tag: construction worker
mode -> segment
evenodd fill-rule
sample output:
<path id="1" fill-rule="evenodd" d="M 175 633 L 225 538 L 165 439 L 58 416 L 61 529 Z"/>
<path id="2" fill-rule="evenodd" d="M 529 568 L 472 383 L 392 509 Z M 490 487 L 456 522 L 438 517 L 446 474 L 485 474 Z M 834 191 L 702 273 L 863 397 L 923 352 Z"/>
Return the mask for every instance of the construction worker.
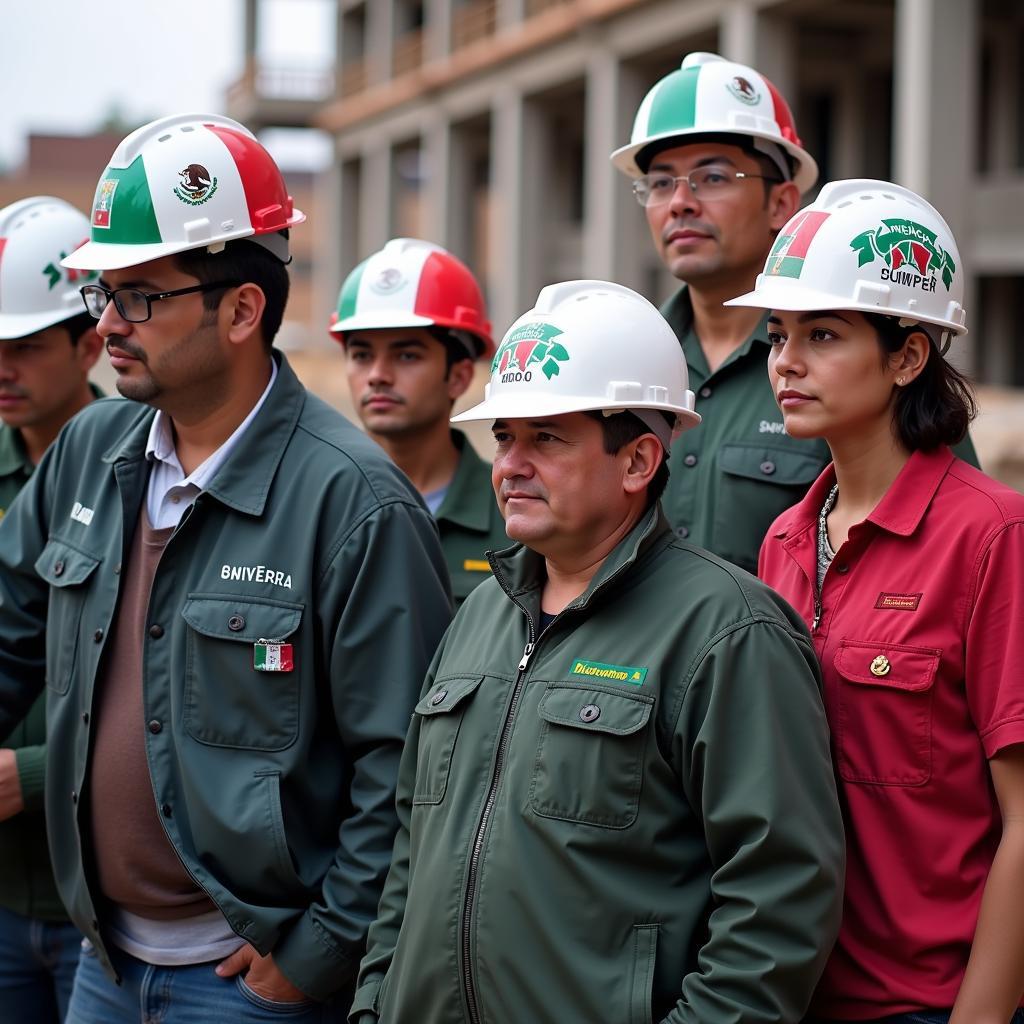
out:
<path id="1" fill-rule="evenodd" d="M 276 1013 L 301 1022 L 343 1021 L 368 922 L 376 907 L 395 827 L 393 800 L 398 761 L 421 674 L 451 613 L 445 571 L 433 523 L 403 476 L 359 430 L 305 391 L 273 343 L 288 297 L 289 230 L 302 221 L 270 156 L 243 126 L 225 117 L 186 114 L 163 118 L 134 131 L 117 148 L 95 191 L 90 241 L 63 260 L 65 266 L 101 273 L 81 290 L 126 399 L 93 403 L 65 429 L 0 525 L 0 730 L 9 730 L 46 686 L 49 737 L 45 805 L 57 886 L 72 919 L 86 936 L 67 1019 L 72 1024 L 265 1020 Z"/>
<path id="2" fill-rule="evenodd" d="M 656 251 L 671 275 L 685 283 L 661 309 L 683 347 L 704 425 L 673 448 L 670 480 L 664 500 L 667 516 L 680 535 L 754 572 L 760 544 L 773 518 L 800 499 L 830 459 L 824 441 L 789 438 L 765 379 L 764 366 L 768 349 L 766 327 L 762 311 L 725 307 L 723 302 L 751 288 L 778 233 L 817 179 L 817 165 L 800 141 L 790 109 L 778 90 L 755 69 L 706 53 L 690 53 L 679 68 L 654 84 L 636 114 L 630 143 L 611 154 L 614 166 L 634 180 L 633 191 L 645 212 Z M 961 453 L 976 462 L 969 440 Z"/>
<path id="3" fill-rule="evenodd" d="M 648 301 L 624 287 L 595 280 L 549 285 L 504 337 L 483 402 L 454 420 L 491 420 L 496 446 L 492 481 L 514 548 L 490 556 L 494 573 L 467 598 L 436 654 L 413 717 L 398 788 L 399 835 L 350 1018 L 355 1024 L 506 1024 L 622 1021 L 793 1022 L 801 1020 L 839 924 L 842 884 L 842 831 L 813 650 L 804 627 L 788 606 L 751 576 L 674 535 L 660 508 L 667 452 L 677 431 L 697 425 L 684 359 L 671 329 Z"/>
<path id="4" fill-rule="evenodd" d="M 952 339 L 966 333 L 963 264 L 949 227 L 933 207 L 911 191 L 889 182 L 851 179 L 826 185 L 816 201 L 785 226 L 752 292 L 734 300 L 737 306 L 770 310 L 768 375 L 789 436 L 827 440 L 833 459 L 801 502 L 772 525 L 761 552 L 760 576 L 790 602 L 809 625 L 822 669 L 848 841 L 848 870 L 843 925 L 812 1007 L 817 1018 L 832 1020 L 931 1024 L 1024 1021 L 1024 685 L 1024 496 L 957 459 L 948 446 L 963 438 L 975 406 L 966 380 L 942 357 Z"/>
<path id="5" fill-rule="evenodd" d="M 67 420 L 101 393 L 87 380 L 102 348 L 93 319 L 83 310 L 78 288 L 96 275 L 62 268 L 59 261 L 88 237 L 89 219 L 61 199 L 41 196 L 23 199 L 0 210 L 0 419 L 0 517 L 6 512 Z M 67 1010 L 82 936 L 70 922 L 58 895 L 48 853 L 43 804 L 46 746 L 45 697 L 40 696 L 0 749 L 0 1003 L 5 1020 L 59 1024 Z"/>
<path id="6" fill-rule="evenodd" d="M 457 607 L 491 571 L 485 552 L 506 547 L 509 542 L 490 487 L 490 467 L 475 452 L 464 434 L 448 425 L 453 404 L 472 384 L 475 359 L 490 359 L 495 351 L 481 291 L 469 268 L 446 250 L 425 240 L 395 238 L 355 268 L 342 285 L 330 332 L 345 348 L 347 377 L 353 403 L 368 434 L 382 447 L 417 488 L 437 522 Z"/>

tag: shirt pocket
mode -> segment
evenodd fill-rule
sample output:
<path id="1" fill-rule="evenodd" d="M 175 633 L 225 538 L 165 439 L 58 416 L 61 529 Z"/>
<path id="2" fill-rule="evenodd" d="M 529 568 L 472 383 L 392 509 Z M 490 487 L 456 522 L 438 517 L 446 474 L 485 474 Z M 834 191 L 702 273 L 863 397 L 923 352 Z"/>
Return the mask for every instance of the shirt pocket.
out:
<path id="1" fill-rule="evenodd" d="M 654 700 L 650 695 L 583 687 L 573 684 L 551 683 L 539 701 L 538 712 L 542 721 L 530 793 L 530 804 L 537 815 L 607 828 L 627 828 L 637 819 L 649 720 Z"/>
<path id="2" fill-rule="evenodd" d="M 68 692 L 76 661 L 81 620 L 89 589 L 87 584 L 100 562 L 99 558 L 83 552 L 61 541 L 49 540 L 34 565 L 37 574 L 50 586 L 47 611 L 46 644 L 46 679 L 48 687 L 60 695 Z"/>
<path id="3" fill-rule="evenodd" d="M 257 671 L 254 666 L 255 646 L 259 640 L 282 641 L 291 637 L 300 626 L 304 605 L 247 596 L 189 595 L 181 613 L 187 624 L 184 711 L 184 728 L 191 737 L 208 745 L 269 751 L 283 750 L 297 739 L 301 674 L 298 667 L 290 671 Z"/>
<path id="4" fill-rule="evenodd" d="M 842 640 L 832 660 L 838 675 L 838 721 L 836 731 L 837 764 L 840 777 L 846 782 L 902 786 L 921 786 L 930 780 L 932 768 L 932 695 L 941 652 L 935 649 L 870 641 Z"/>
<path id="5" fill-rule="evenodd" d="M 429 693 L 421 699 L 415 708 L 415 714 L 421 717 L 417 748 L 417 770 L 412 805 L 434 805 L 442 803 L 446 790 L 456 743 L 470 698 L 482 681 L 483 676 L 449 677 L 435 682 Z"/>
<path id="6" fill-rule="evenodd" d="M 766 532 L 776 517 L 801 499 L 826 464 L 818 455 L 765 445 L 725 444 L 719 450 L 717 456 L 719 469 L 712 546 L 715 553 L 755 573 L 757 556 Z"/>

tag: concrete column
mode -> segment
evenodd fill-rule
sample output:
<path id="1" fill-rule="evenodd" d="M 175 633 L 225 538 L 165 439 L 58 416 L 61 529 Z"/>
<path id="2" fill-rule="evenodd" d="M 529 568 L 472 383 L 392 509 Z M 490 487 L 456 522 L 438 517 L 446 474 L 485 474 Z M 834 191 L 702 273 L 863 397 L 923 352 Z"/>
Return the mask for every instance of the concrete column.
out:
<path id="1" fill-rule="evenodd" d="M 499 32 L 509 28 L 521 22 L 525 16 L 525 0 L 496 0 L 496 27 Z"/>
<path id="2" fill-rule="evenodd" d="M 366 6 L 366 53 L 369 64 L 369 81 L 372 85 L 387 80 L 391 77 L 394 31 L 394 0 L 373 0 Z"/>
<path id="3" fill-rule="evenodd" d="M 331 310 L 336 309 L 336 301 L 342 278 L 342 260 L 343 242 L 347 234 L 355 235 L 354 224 L 344 224 L 343 212 L 346 199 L 343 169 L 336 159 L 330 167 L 316 176 L 313 189 L 313 210 L 307 212 L 316 219 L 313 225 L 305 225 L 303 229 L 315 231 L 312 267 L 312 302 L 314 323 L 326 323 Z M 330 341 L 322 329 L 304 341 L 304 348 L 328 348 Z"/>
<path id="4" fill-rule="evenodd" d="M 393 208 L 393 188 L 392 159 L 390 143 L 384 140 L 365 150 L 362 155 L 360 175 L 359 235 L 363 256 L 381 248 L 391 235 L 391 212 Z"/>
<path id="5" fill-rule="evenodd" d="M 719 52 L 726 58 L 752 67 L 768 78 L 792 107 L 795 101 L 796 73 L 797 58 L 795 32 L 790 22 L 770 12 L 760 11 L 748 0 L 734 0 L 723 7 L 719 23 Z"/>
<path id="6" fill-rule="evenodd" d="M 424 63 L 444 58 L 450 53 L 451 41 L 453 0 L 425 0 L 424 7 Z"/>
<path id="7" fill-rule="evenodd" d="M 425 124 L 421 137 L 421 160 L 426 175 L 421 190 L 421 223 L 424 238 L 447 247 L 450 243 L 450 186 L 452 155 L 452 128 L 449 120 L 439 113 Z"/>
<path id="8" fill-rule="evenodd" d="M 244 29 L 244 52 L 246 63 L 255 62 L 257 57 L 258 35 L 258 5 L 257 0 L 245 0 L 243 21 Z"/>

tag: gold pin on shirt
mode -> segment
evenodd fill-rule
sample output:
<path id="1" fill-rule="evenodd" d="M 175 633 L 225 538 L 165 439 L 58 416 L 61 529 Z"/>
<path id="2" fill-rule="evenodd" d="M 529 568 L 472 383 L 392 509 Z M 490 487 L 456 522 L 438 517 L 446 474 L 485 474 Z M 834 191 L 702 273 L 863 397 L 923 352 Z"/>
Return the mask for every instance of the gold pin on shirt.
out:
<path id="1" fill-rule="evenodd" d="M 891 666 L 888 658 L 884 655 L 877 655 L 870 664 L 870 670 L 873 675 L 880 677 L 887 675 L 890 671 Z"/>

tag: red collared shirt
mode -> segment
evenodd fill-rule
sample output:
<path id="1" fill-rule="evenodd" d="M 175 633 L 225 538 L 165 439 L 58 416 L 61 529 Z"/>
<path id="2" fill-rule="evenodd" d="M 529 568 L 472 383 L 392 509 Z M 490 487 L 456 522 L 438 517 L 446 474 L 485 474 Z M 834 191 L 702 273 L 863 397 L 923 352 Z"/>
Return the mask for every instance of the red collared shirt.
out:
<path id="1" fill-rule="evenodd" d="M 1005 747 L 1024 741 L 1024 497 L 941 450 L 914 453 L 870 517 L 852 528 L 823 580 L 820 624 L 812 634 L 822 668 L 834 759 L 847 825 L 848 861 L 844 918 L 840 936 L 815 998 L 813 1012 L 832 1019 L 859 1020 L 954 1003 L 966 966 L 985 883 L 1002 828 L 987 761 Z M 817 516 L 836 476 L 830 465 L 801 502 L 777 518 L 761 549 L 758 574 L 796 608 L 810 627 L 814 619 Z"/>

